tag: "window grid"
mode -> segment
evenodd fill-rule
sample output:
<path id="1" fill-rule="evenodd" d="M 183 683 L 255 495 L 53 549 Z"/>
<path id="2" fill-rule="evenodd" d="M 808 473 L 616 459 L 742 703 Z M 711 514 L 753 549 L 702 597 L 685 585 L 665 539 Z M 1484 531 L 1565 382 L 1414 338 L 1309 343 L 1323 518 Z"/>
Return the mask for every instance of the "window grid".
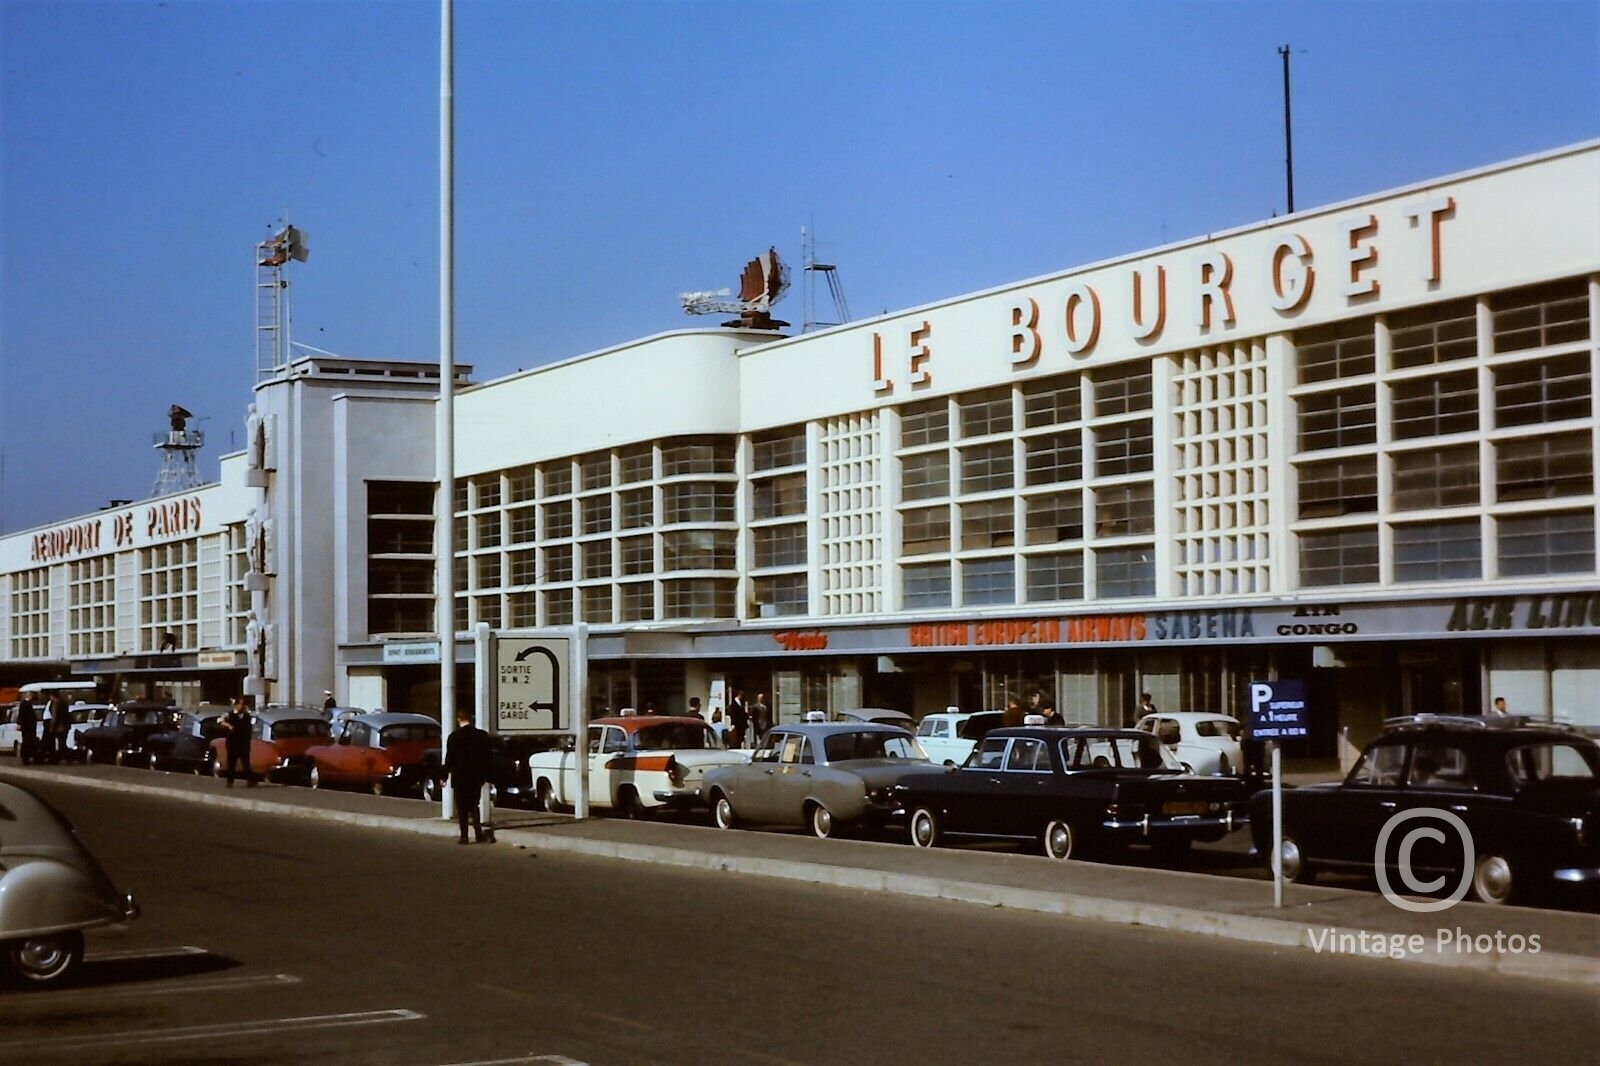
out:
<path id="1" fill-rule="evenodd" d="M 874 412 L 822 420 L 819 426 L 820 484 L 818 493 L 820 613 L 831 616 L 848 616 L 879 613 L 884 609 L 884 536 L 879 415 Z M 943 421 L 948 436 L 948 416 Z M 938 410 L 946 410 L 941 399 Z"/>
<path id="2" fill-rule="evenodd" d="M 107 555 L 70 563 L 68 570 L 68 654 L 76 656 L 113 654 L 115 637 L 115 556 Z"/>

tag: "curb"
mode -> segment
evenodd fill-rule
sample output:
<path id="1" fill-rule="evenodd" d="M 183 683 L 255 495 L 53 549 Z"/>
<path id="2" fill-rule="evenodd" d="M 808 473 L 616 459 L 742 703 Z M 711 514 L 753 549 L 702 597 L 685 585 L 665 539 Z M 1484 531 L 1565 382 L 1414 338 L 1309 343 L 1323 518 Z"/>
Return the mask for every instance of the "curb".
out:
<path id="1" fill-rule="evenodd" d="M 546 835 L 525 829 L 497 830 L 497 835 L 508 843 L 588 857 L 757 876 L 841 888 L 1041 913 L 1092 921 L 1199 935 L 1328 955 L 1400 962 L 1506 976 L 1600 987 L 1600 958 L 1547 952 L 1527 954 L 1441 950 L 1396 954 L 1316 948 L 1311 940 L 1312 925 L 1288 920 L 1209 911 L 1164 904 L 1126 901 L 894 872 L 761 857 L 721 855 L 675 847 Z M 451 838 L 457 833 L 454 823 L 443 819 L 400 819 L 392 816 L 297 806 L 269 800 L 168 789 L 151 785 L 56 774 L 47 771 L 17 770 L 21 776 L 110 791 L 192 801 L 231 809 L 280 814 L 287 810 L 314 820 Z M 1355 928 L 1318 925 L 1315 931 L 1333 938 L 1385 941 L 1394 935 Z"/>

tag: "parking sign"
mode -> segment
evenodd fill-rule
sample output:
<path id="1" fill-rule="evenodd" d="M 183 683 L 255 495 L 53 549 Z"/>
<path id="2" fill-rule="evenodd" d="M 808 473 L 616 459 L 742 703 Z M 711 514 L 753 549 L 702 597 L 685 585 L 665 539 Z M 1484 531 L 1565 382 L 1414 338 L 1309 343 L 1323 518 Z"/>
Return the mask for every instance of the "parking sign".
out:
<path id="1" fill-rule="evenodd" d="M 498 636 L 493 638 L 494 680 L 495 689 L 491 705 L 495 711 L 494 731 L 503 735 L 551 730 L 570 729 L 569 686 L 568 680 L 570 640 L 562 637 L 520 637 Z"/>
<path id="2" fill-rule="evenodd" d="M 1309 735 L 1309 714 L 1305 694 L 1305 683 L 1299 680 L 1279 680 L 1275 681 L 1252 681 L 1249 685 L 1249 697 L 1245 727 L 1247 737 L 1259 741 L 1271 741 L 1303 738 Z"/>

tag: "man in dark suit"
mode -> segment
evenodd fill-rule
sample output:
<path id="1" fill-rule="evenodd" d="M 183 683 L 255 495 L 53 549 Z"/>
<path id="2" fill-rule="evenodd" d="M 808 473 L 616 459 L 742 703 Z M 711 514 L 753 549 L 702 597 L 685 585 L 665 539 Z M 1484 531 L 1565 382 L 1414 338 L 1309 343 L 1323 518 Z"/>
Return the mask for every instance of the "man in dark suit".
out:
<path id="1" fill-rule="evenodd" d="M 37 737 L 38 717 L 30 694 L 22 694 L 16 717 L 20 735 L 20 748 L 19 752 L 20 764 L 25 765 L 35 761 L 37 757 Z"/>
<path id="2" fill-rule="evenodd" d="M 250 759 L 253 735 L 253 729 L 247 704 L 243 696 L 234 697 L 230 710 L 223 718 L 222 725 L 226 731 L 225 748 L 225 772 L 228 789 L 234 786 L 237 767 L 242 766 L 248 787 L 256 787 L 257 781 Z"/>
<path id="3" fill-rule="evenodd" d="M 443 767 L 449 776 L 454 795 L 459 831 L 458 844 L 469 844 L 467 831 L 470 820 L 477 842 L 494 843 L 492 826 L 487 829 L 482 825 L 479 808 L 482 789 L 492 772 L 493 762 L 491 739 L 487 732 L 475 726 L 471 712 L 461 711 L 456 715 L 457 727 L 448 737 Z"/>

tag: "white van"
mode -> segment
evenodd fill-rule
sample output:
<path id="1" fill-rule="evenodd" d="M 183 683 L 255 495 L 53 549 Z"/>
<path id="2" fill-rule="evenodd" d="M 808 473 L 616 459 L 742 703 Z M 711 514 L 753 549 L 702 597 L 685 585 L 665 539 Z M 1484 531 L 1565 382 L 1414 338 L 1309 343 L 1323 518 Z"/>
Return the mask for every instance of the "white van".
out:
<path id="1" fill-rule="evenodd" d="M 36 709 L 36 739 L 42 736 L 44 705 L 51 696 L 59 692 L 71 702 L 80 704 L 96 698 L 99 689 L 95 682 L 84 680 L 62 680 L 27 683 L 21 687 L 18 694 L 31 696 Z M 10 704 L 0 716 L 0 752 L 8 752 L 15 756 L 20 754 L 20 729 L 17 723 L 17 704 Z"/>

